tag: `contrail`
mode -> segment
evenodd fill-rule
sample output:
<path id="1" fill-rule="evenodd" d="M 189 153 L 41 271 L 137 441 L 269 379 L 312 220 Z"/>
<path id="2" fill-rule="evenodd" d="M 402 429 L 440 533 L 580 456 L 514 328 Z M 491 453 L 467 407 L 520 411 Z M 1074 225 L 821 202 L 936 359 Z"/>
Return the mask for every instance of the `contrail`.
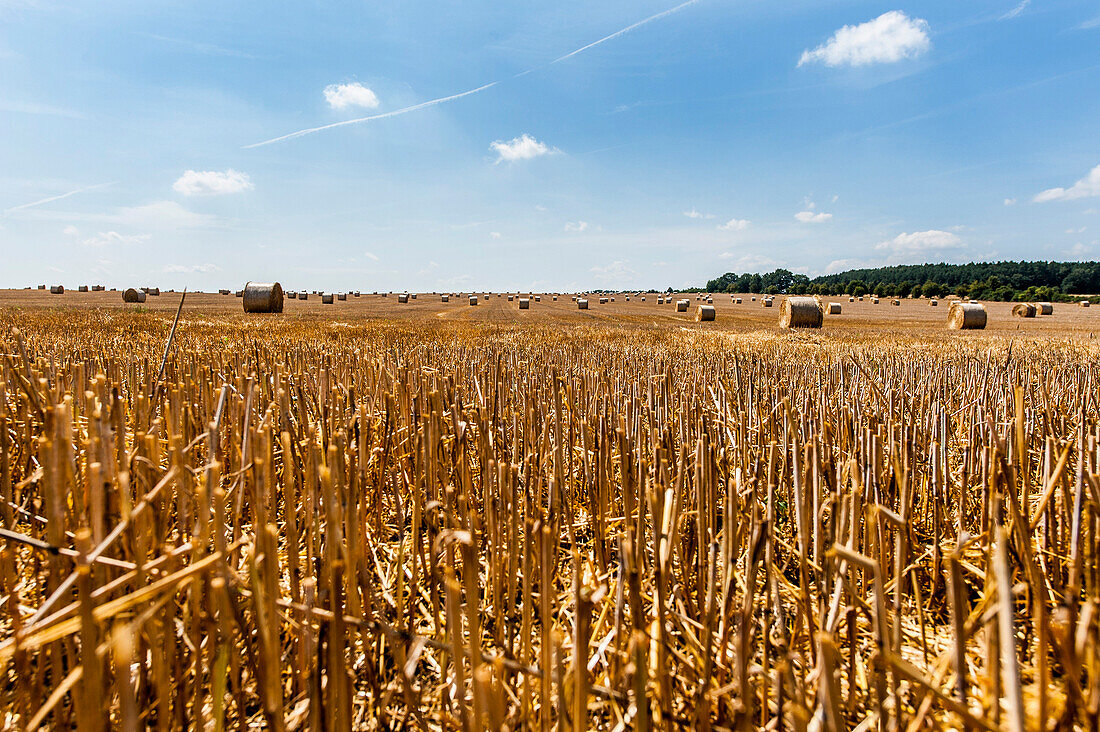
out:
<path id="1" fill-rule="evenodd" d="M 478 93 L 502 83 L 501 81 L 494 81 L 467 91 L 435 99 L 393 111 L 329 124 L 312 128 L 308 128 L 264 141 L 247 145 L 242 149 L 249 149 L 300 137 L 326 130 L 349 125 L 353 125 L 401 115 Z M 650 22 L 666 17 L 698 2 L 698 0 L 689 0 L 672 8 L 653 15 L 546 63 L 518 73 L 507 80 L 518 78 L 538 70 L 558 63 L 608 41 L 619 37 Z"/>
<path id="2" fill-rule="evenodd" d="M 3 211 L 1 215 L 6 216 L 10 213 L 67 198 L 74 195 L 91 190 L 113 185 L 113 182 L 109 182 L 80 188 L 69 192 L 32 202 L 9 208 Z"/>

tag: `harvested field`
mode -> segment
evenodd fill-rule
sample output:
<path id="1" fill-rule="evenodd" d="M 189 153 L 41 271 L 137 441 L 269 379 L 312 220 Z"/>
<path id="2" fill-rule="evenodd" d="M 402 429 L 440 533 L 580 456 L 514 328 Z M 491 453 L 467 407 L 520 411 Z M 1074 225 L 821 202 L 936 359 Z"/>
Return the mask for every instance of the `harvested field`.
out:
<path id="1" fill-rule="evenodd" d="M 780 331 L 779 309 L 719 301 L 712 324 L 638 298 L 579 309 L 567 296 L 524 313 L 497 296 L 479 304 L 366 296 L 329 305 L 287 299 L 283 315 L 245 314 L 237 298 L 189 293 L 171 348 L 165 349 L 179 297 L 168 294 L 129 306 L 115 293 L 0 292 L 0 518 L 7 533 L 0 545 L 0 709 L 7 727 L 95 728 L 572 729 L 1088 729 L 1100 722 L 1100 389 L 1100 349 L 1093 336 L 1100 314 L 1073 306 L 1026 322 L 1011 316 L 1011 303 L 991 303 L 985 331 L 946 331 L 945 310 L 916 299 L 888 308 L 855 301 L 818 331 Z"/>

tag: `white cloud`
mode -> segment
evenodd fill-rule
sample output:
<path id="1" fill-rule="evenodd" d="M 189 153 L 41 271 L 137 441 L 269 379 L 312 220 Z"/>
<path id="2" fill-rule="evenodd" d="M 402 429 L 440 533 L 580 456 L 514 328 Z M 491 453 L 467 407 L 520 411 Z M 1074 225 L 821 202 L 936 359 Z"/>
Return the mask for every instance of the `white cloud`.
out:
<path id="1" fill-rule="evenodd" d="M 222 270 L 216 265 L 209 262 L 204 264 L 190 265 L 167 265 L 162 269 L 166 273 L 209 273 Z"/>
<path id="2" fill-rule="evenodd" d="M 834 216 L 830 213 L 820 212 L 816 213 L 810 210 L 805 210 L 795 214 L 794 218 L 799 221 L 805 223 L 822 223 L 831 220 Z"/>
<path id="3" fill-rule="evenodd" d="M 769 257 L 762 255 L 753 253 L 747 254 L 740 254 L 726 251 L 719 254 L 718 258 L 724 260 L 733 260 L 730 263 L 736 271 L 751 272 L 761 272 L 775 269 L 783 265 L 779 262 Z"/>
<path id="4" fill-rule="evenodd" d="M 1077 29 L 1082 30 L 1087 30 L 1095 28 L 1100 27 L 1100 15 L 1090 19 L 1083 22 L 1077 26 Z"/>
<path id="5" fill-rule="evenodd" d="M 326 102 L 334 109 L 343 109 L 351 107 L 375 108 L 379 106 L 379 101 L 375 93 L 370 89 L 357 82 L 343 84 L 333 84 L 326 86 L 323 92 Z"/>
<path id="6" fill-rule="evenodd" d="M 738 231 L 746 229 L 751 222 L 747 220 L 733 218 L 723 224 L 718 225 L 717 229 L 724 230 L 734 230 Z"/>
<path id="7" fill-rule="evenodd" d="M 490 231 L 490 238 L 497 240 L 501 239 L 502 237 L 501 233 L 496 231 L 492 231 L 491 233 Z"/>
<path id="8" fill-rule="evenodd" d="M 887 250 L 899 255 L 906 255 L 927 252 L 963 249 L 967 246 L 958 235 L 947 231 L 937 230 L 928 230 L 917 232 L 900 234 L 893 239 L 879 243 L 875 246 L 875 250 Z"/>
<path id="9" fill-rule="evenodd" d="M 552 152 L 552 148 L 542 142 L 537 140 L 528 134 L 524 134 L 509 141 L 498 140 L 491 143 L 490 149 L 498 154 L 497 163 L 504 161 L 511 162 L 535 158 Z"/>
<path id="10" fill-rule="evenodd" d="M 841 259 L 830 261 L 824 270 L 824 274 L 833 274 L 854 269 L 868 268 L 875 265 L 865 260 L 849 258 L 847 259 Z"/>
<path id="11" fill-rule="evenodd" d="M 177 192 L 184 195 L 217 195 L 237 193 L 255 188 L 247 174 L 231 169 L 224 171 L 203 171 L 187 170 L 173 185 L 173 189 Z"/>
<path id="12" fill-rule="evenodd" d="M 1030 4 L 1032 0 L 1021 0 L 1017 5 L 1000 17 L 1000 20 L 1012 19 L 1021 15 Z"/>
<path id="13" fill-rule="evenodd" d="M 1083 226 L 1077 229 L 1068 229 L 1064 232 L 1067 234 L 1071 234 L 1071 235 L 1084 233 L 1088 228 Z"/>
<path id="14" fill-rule="evenodd" d="M 585 221 L 579 221 L 575 222 L 567 222 L 564 227 L 565 231 L 582 232 L 588 228 L 589 224 Z"/>
<path id="15" fill-rule="evenodd" d="M 92 247 L 97 247 L 119 245 L 130 245 L 139 243 L 147 240 L 150 238 L 148 234 L 134 235 L 124 235 L 114 231 L 101 232 L 90 238 L 83 240 L 82 245 Z"/>
<path id="16" fill-rule="evenodd" d="M 1007 208 L 1007 206 L 1012 206 L 1016 204 L 1017 200 L 1016 198 L 1005 198 L 1004 200 L 1004 204 Z"/>
<path id="17" fill-rule="evenodd" d="M 375 254 L 369 251 L 364 251 L 363 254 L 368 258 L 374 261 L 379 261 L 379 257 Z"/>
<path id="18" fill-rule="evenodd" d="M 700 212 L 693 207 L 690 211 L 683 212 L 684 216 L 695 219 L 705 218 L 706 219 L 711 219 L 716 218 L 714 214 Z"/>
<path id="19" fill-rule="evenodd" d="M 218 221 L 216 217 L 191 211 L 172 201 L 159 201 L 140 206 L 121 208 L 117 214 L 101 217 L 106 221 L 146 227 L 167 228 L 189 228 L 215 225 Z"/>
<path id="20" fill-rule="evenodd" d="M 70 224 L 64 227 L 62 231 L 64 235 L 71 236 L 79 236 L 79 229 L 75 226 Z"/>
<path id="21" fill-rule="evenodd" d="M 876 63 L 891 63 L 921 55 L 930 47 L 927 22 L 919 18 L 911 18 L 901 11 L 888 11 L 873 20 L 854 26 L 845 25 L 823 44 L 812 50 L 804 51 L 797 66 L 819 62 L 831 67 L 846 65 L 861 66 Z"/>
<path id="22" fill-rule="evenodd" d="M 1100 196 L 1100 165 L 1096 165 L 1086 177 L 1079 180 L 1069 189 L 1059 187 L 1048 189 L 1041 192 L 1034 197 L 1033 201 L 1037 203 L 1047 202 L 1055 200 L 1070 200 L 1088 197 Z"/>
<path id="23" fill-rule="evenodd" d="M 617 260 L 605 266 L 595 266 L 590 269 L 593 274 L 593 278 L 599 282 L 604 283 L 624 283 L 634 278 L 638 273 L 628 266 L 627 262 L 623 260 Z"/>

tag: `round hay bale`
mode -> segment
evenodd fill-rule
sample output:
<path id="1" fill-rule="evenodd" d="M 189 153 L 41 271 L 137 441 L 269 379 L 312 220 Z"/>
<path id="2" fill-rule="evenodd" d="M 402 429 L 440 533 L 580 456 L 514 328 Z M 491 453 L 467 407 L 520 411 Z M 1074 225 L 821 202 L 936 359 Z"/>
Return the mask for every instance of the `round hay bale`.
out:
<path id="1" fill-rule="evenodd" d="M 536 295 L 535 294 L 534 299 L 536 303 L 541 302 L 541 297 L 540 295 Z"/>
<path id="2" fill-rule="evenodd" d="M 398 295 L 398 302 L 401 303 L 406 303 L 410 300 L 408 294 L 403 293 Z"/>
<path id="3" fill-rule="evenodd" d="M 754 302 L 758 299 L 754 296 L 752 296 L 750 300 Z"/>
<path id="4" fill-rule="evenodd" d="M 44 285 L 38 285 L 37 288 L 39 290 L 44 290 L 46 289 L 46 285 L 42 284 Z"/>
<path id="5" fill-rule="evenodd" d="M 876 297 L 871 299 L 872 304 L 879 304 L 880 300 Z"/>
<path id="6" fill-rule="evenodd" d="M 411 293 L 410 292 L 409 297 L 413 300 L 417 299 L 417 294 L 415 293 Z"/>
<path id="7" fill-rule="evenodd" d="M 715 321 L 716 311 L 713 305 L 703 304 L 698 307 L 695 316 L 695 322 L 708 322 Z"/>
<path id="8" fill-rule="evenodd" d="M 736 304 L 742 304 L 743 301 L 741 297 L 737 297 L 735 301 Z"/>
<path id="9" fill-rule="evenodd" d="M 132 288 L 129 288 L 123 292 L 123 301 L 126 303 L 144 303 L 146 300 L 146 292 Z"/>
<path id="10" fill-rule="evenodd" d="M 219 294 L 225 296 L 229 295 L 231 290 L 227 289 L 219 289 Z"/>
<path id="11" fill-rule="evenodd" d="M 148 295 L 153 296 L 160 296 L 160 291 L 158 287 L 144 287 L 140 288 Z"/>
<path id="12" fill-rule="evenodd" d="M 658 305 L 660 305 L 664 304 L 664 300 L 663 297 L 658 297 L 657 302 Z"/>
<path id="13" fill-rule="evenodd" d="M 239 290 L 235 292 L 235 297 L 239 298 L 243 298 L 244 291 L 243 290 Z"/>
<path id="14" fill-rule="evenodd" d="M 855 300 L 855 298 L 851 296 L 849 296 L 848 301 L 849 303 L 853 303 Z"/>
<path id="15" fill-rule="evenodd" d="M 952 301 L 948 314 L 948 329 L 984 329 L 987 322 L 987 311 L 983 305 L 976 303 L 966 303 L 959 301 Z"/>
<path id="16" fill-rule="evenodd" d="M 322 304 L 334 304 L 334 296 L 331 294 L 322 294 L 321 297 Z"/>
<path id="17" fill-rule="evenodd" d="M 931 299 L 929 305 L 930 303 L 930 306 L 934 307 L 938 306 L 938 301 L 935 299 Z"/>
<path id="18" fill-rule="evenodd" d="M 298 299 L 304 301 L 308 300 L 310 294 L 306 291 L 301 291 L 300 293 L 299 291 Z"/>
<path id="19" fill-rule="evenodd" d="M 900 306 L 900 300 L 896 299 L 895 299 L 893 300 L 892 301 L 892 305 L 895 306 Z"/>
<path id="20" fill-rule="evenodd" d="M 682 299 L 676 302 L 676 311 L 679 312 L 687 312 L 687 310 L 690 302 L 686 299 Z"/>
<path id="21" fill-rule="evenodd" d="M 558 296 L 556 295 L 555 294 L 552 298 L 552 300 L 556 302 L 558 300 Z"/>
<path id="22" fill-rule="evenodd" d="M 478 295 L 470 295 L 469 300 L 469 305 L 474 306 L 478 305 L 479 300 L 477 296 Z"/>
<path id="23" fill-rule="evenodd" d="M 762 307 L 769 308 L 773 307 L 773 300 L 770 298 L 766 298 L 762 300 Z"/>
<path id="24" fill-rule="evenodd" d="M 1081 300 L 1080 303 L 1080 307 L 1084 307 L 1085 308 L 1090 307 L 1090 301 L 1088 300 Z"/>
<path id="25" fill-rule="evenodd" d="M 1051 302 L 1037 302 L 1035 304 L 1037 308 L 1037 315 L 1053 315 L 1053 306 Z"/>
<path id="26" fill-rule="evenodd" d="M 1036 316 L 1037 310 L 1034 304 L 1030 303 L 1018 303 L 1012 307 L 1012 315 L 1016 317 L 1025 318 L 1033 318 Z"/>
<path id="27" fill-rule="evenodd" d="M 605 297 L 600 297 L 599 300 L 599 304 L 607 304 L 609 298 Z"/>
<path id="28" fill-rule="evenodd" d="M 441 296 L 441 301 L 445 303 L 449 302 L 449 295 L 445 294 Z"/>
<path id="29" fill-rule="evenodd" d="M 579 310 L 585 310 L 589 309 L 589 304 L 587 299 L 579 298 L 576 300 Z"/>
<path id="30" fill-rule="evenodd" d="M 646 297 L 645 296 L 641 296 L 640 299 L 640 301 L 644 302 L 646 301 Z"/>
<path id="31" fill-rule="evenodd" d="M 781 328 L 821 328 L 823 320 L 823 309 L 819 301 L 812 297 L 795 296 L 786 298 L 782 304 L 781 315 L 779 323 Z"/>
<path id="32" fill-rule="evenodd" d="M 268 283 L 247 282 L 243 292 L 243 304 L 245 313 L 282 313 L 284 297 L 282 287 L 278 282 Z"/>
<path id="33" fill-rule="evenodd" d="M 346 301 L 347 299 L 347 294 L 345 293 L 339 293 L 336 298 L 340 301 Z"/>
<path id="34" fill-rule="evenodd" d="M 89 292 L 89 287 L 86 285 L 81 285 L 83 286 L 78 286 L 78 292 Z"/>
<path id="35" fill-rule="evenodd" d="M 530 298 L 520 298 L 518 305 L 519 309 L 530 309 Z"/>
<path id="36" fill-rule="evenodd" d="M 841 304 L 836 302 L 831 302 L 828 306 L 828 311 L 827 311 L 829 315 L 840 315 L 842 312 Z"/>
<path id="37" fill-rule="evenodd" d="M 65 290 L 64 286 L 60 285 L 55 285 L 50 287 L 51 294 L 64 294 Z"/>
<path id="38" fill-rule="evenodd" d="M 285 295 L 288 299 L 296 299 L 297 297 L 297 292 L 293 291 L 289 291 L 285 293 Z"/>

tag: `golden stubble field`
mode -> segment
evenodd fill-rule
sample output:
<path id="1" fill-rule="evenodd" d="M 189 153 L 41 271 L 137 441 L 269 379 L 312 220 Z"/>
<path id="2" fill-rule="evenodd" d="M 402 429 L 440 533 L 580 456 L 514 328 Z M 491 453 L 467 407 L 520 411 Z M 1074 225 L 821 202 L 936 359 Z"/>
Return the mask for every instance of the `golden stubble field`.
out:
<path id="1" fill-rule="evenodd" d="M 818 331 L 781 332 L 778 309 L 716 297 L 717 322 L 698 324 L 668 306 L 621 300 L 582 312 L 565 296 L 524 310 L 496 296 L 476 307 L 422 295 L 407 305 L 369 294 L 333 305 L 287 300 L 285 315 L 245 315 L 235 297 L 189 294 L 172 347 L 161 362 L 179 295 L 165 293 L 141 306 L 122 306 L 120 294 L 13 292 L 0 297 L 0 713 L 5 728 L 538 729 L 1090 729 L 1100 716 L 1100 351 L 1093 337 L 1093 310 L 1058 304 L 1050 317 L 1019 321 L 994 302 L 985 332 L 946 332 L 946 302 L 848 303 Z"/>

